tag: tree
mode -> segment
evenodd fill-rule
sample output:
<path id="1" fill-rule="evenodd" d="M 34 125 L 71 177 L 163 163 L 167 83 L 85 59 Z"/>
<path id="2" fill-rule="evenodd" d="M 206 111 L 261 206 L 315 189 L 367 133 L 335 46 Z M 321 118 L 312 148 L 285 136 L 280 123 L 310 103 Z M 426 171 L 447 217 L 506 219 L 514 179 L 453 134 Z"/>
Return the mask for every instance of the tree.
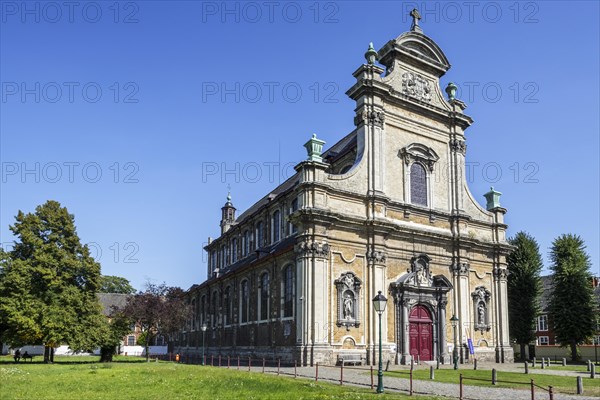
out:
<path id="1" fill-rule="evenodd" d="M 509 273 L 508 280 L 509 322 L 511 335 L 520 346 L 522 359 L 525 360 L 525 349 L 527 344 L 536 339 L 535 330 L 535 322 L 540 310 L 541 281 L 540 276 L 543 265 L 537 242 L 533 237 L 524 232 L 519 232 L 509 241 L 514 247 L 507 259 Z"/>
<path id="2" fill-rule="evenodd" d="M 0 260 L 2 269 L 0 276 L 0 324 L 3 329 L 3 340 L 14 346 L 26 344 L 45 345 L 44 361 L 53 361 L 53 348 L 66 342 L 73 350 L 92 350 L 103 340 L 106 333 L 106 321 L 97 297 L 100 281 L 100 266 L 90 255 L 88 247 L 81 244 L 75 228 L 74 217 L 56 201 L 49 201 L 37 207 L 34 213 L 18 213 L 15 224 L 9 227 L 17 239 L 13 250 L 3 255 Z"/>
<path id="3" fill-rule="evenodd" d="M 100 281 L 101 283 L 99 292 L 104 293 L 111 293 L 128 294 L 132 294 L 136 293 L 136 289 L 131 286 L 130 282 L 126 278 L 115 276 L 106 275 L 102 275 Z"/>
<path id="4" fill-rule="evenodd" d="M 153 339 L 158 335 L 168 335 L 179 330 L 190 316 L 190 308 L 185 299 L 183 290 L 176 287 L 169 287 L 164 284 L 157 285 L 148 283 L 145 291 L 132 296 L 128 300 L 123 310 L 124 314 L 140 326 L 145 337 L 144 344 L 147 362 L 149 359 L 149 346 Z"/>
<path id="5" fill-rule="evenodd" d="M 567 234 L 555 239 L 552 246 L 550 256 L 552 262 L 553 280 L 553 287 L 549 307 L 549 316 L 559 343 L 563 346 L 570 346 L 572 360 L 578 359 L 577 352 L 577 344 L 582 342 L 594 335 L 595 327 L 595 306 L 590 269 L 590 261 L 583 241 L 579 236 Z"/>
<path id="6" fill-rule="evenodd" d="M 131 319 L 126 316 L 121 309 L 113 308 L 108 320 L 108 333 L 105 338 L 100 347 L 100 362 L 113 362 L 113 356 L 116 352 L 117 347 L 121 342 L 124 336 L 131 332 L 131 326 L 132 322 Z"/>

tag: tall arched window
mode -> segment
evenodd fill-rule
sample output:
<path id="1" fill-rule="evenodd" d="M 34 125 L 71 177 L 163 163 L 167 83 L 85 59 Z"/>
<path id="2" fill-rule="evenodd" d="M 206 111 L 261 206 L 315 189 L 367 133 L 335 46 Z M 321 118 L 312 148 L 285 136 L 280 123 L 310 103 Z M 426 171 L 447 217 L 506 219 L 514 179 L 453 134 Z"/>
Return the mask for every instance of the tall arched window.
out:
<path id="1" fill-rule="evenodd" d="M 245 230 L 243 236 L 243 256 L 247 256 L 249 252 L 250 247 L 249 246 L 250 238 L 250 234 L 248 230 Z"/>
<path id="2" fill-rule="evenodd" d="M 264 231 L 263 224 L 260 220 L 256 225 L 256 238 L 255 240 L 257 249 L 263 246 L 264 235 Z"/>
<path id="3" fill-rule="evenodd" d="M 278 210 L 273 213 L 272 220 L 272 242 L 274 243 L 279 241 L 280 240 L 281 228 L 281 214 L 279 210 Z"/>
<path id="4" fill-rule="evenodd" d="M 224 300 L 225 310 L 223 318 L 224 318 L 224 325 L 228 325 L 232 323 L 231 314 L 231 309 L 232 311 L 231 303 L 232 299 L 231 294 L 231 286 L 227 286 L 224 293 Z"/>
<path id="5" fill-rule="evenodd" d="M 233 238 L 231 242 L 231 262 L 234 263 L 237 261 L 237 238 Z"/>
<path id="6" fill-rule="evenodd" d="M 283 272 L 283 317 L 292 317 L 294 309 L 294 273 L 292 267 L 292 265 L 288 265 Z"/>
<path id="7" fill-rule="evenodd" d="M 204 294 L 201 298 L 200 320 L 200 324 L 201 326 L 206 323 L 206 297 Z"/>
<path id="8" fill-rule="evenodd" d="M 260 280 L 259 303 L 259 320 L 267 320 L 269 315 L 269 274 L 266 272 L 261 275 Z"/>
<path id="9" fill-rule="evenodd" d="M 248 307 L 249 303 L 248 301 L 249 291 L 248 280 L 244 280 L 241 284 L 240 289 L 240 323 L 244 323 L 248 322 Z"/>
<path id="10" fill-rule="evenodd" d="M 214 291 L 212 295 L 211 304 L 212 313 L 211 318 L 211 325 L 212 327 L 216 327 L 218 318 L 218 306 L 217 291 Z"/>
<path id="11" fill-rule="evenodd" d="M 425 169 L 420 163 L 414 162 L 410 168 L 410 199 L 412 204 L 426 206 L 428 205 L 427 194 L 427 177 Z"/>

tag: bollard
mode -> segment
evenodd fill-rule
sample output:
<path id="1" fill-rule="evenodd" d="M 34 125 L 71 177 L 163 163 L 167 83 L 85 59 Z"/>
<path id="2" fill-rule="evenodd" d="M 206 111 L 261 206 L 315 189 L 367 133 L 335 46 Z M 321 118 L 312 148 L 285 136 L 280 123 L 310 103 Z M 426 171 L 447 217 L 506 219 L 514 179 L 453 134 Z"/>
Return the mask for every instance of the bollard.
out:
<path id="1" fill-rule="evenodd" d="M 263 356 L 262 362 L 263 360 L 262 365 L 262 372 L 264 375 L 265 371 L 265 359 Z"/>
<path id="2" fill-rule="evenodd" d="M 318 361 L 316 364 L 315 380 L 316 381 L 318 381 Z"/>
<path id="3" fill-rule="evenodd" d="M 545 369 L 545 361 L 543 357 L 541 360 L 541 368 L 544 369 Z"/>
<path id="4" fill-rule="evenodd" d="M 420 355 L 417 355 L 417 365 L 421 365 L 420 360 Z"/>
<path id="5" fill-rule="evenodd" d="M 549 386 L 549 391 L 548 389 L 549 395 L 549 400 L 553 400 L 553 387 L 551 386 Z"/>
<path id="6" fill-rule="evenodd" d="M 531 379 L 530 387 L 531 393 L 531 400 L 535 400 L 535 390 L 534 381 L 535 380 Z"/>
<path id="7" fill-rule="evenodd" d="M 497 383 L 497 371 L 496 369 L 492 369 L 492 385 L 496 385 Z"/>
<path id="8" fill-rule="evenodd" d="M 527 360 L 526 362 L 525 360 L 524 365 L 525 374 L 529 374 L 529 368 Z"/>
<path id="9" fill-rule="evenodd" d="M 437 358 L 436 363 L 436 369 L 439 369 L 440 367 L 440 362 L 439 358 Z"/>
<path id="10" fill-rule="evenodd" d="M 410 388 L 409 395 L 412 396 L 413 394 L 413 371 L 411 368 L 410 373 Z"/>
<path id="11" fill-rule="evenodd" d="M 562 358 L 562 366 L 566 366 L 566 358 Z"/>
<path id="12" fill-rule="evenodd" d="M 414 368 L 414 358 L 411 358 L 411 368 L 410 366 L 411 372 Z"/>
<path id="13" fill-rule="evenodd" d="M 277 369 L 277 374 L 279 377 L 280 373 L 280 358 L 278 358 Z"/>
<path id="14" fill-rule="evenodd" d="M 385 369 L 386 372 L 389 370 L 390 360 L 387 360 L 386 366 Z"/>
<path id="15" fill-rule="evenodd" d="M 459 379 L 459 400 L 463 400 L 463 376 L 464 375 L 460 374 Z"/>
<path id="16" fill-rule="evenodd" d="M 298 377 L 297 376 L 297 362 L 298 361 L 294 360 L 294 378 Z"/>
<path id="17" fill-rule="evenodd" d="M 533 367 L 535 368 L 536 366 L 536 357 L 533 357 L 532 366 Z"/>
<path id="18" fill-rule="evenodd" d="M 370 368 L 371 376 L 371 390 L 375 389 L 374 388 L 374 378 L 373 371 L 373 367 L 371 364 Z"/>
<path id="19" fill-rule="evenodd" d="M 583 394 L 584 389 L 583 388 L 583 381 L 581 376 L 577 376 L 577 394 L 579 395 Z"/>
<path id="20" fill-rule="evenodd" d="M 587 363 L 587 372 L 590 372 L 591 370 L 591 360 L 588 360 Z"/>
<path id="21" fill-rule="evenodd" d="M 430 380 L 434 380 L 435 378 L 434 371 L 435 371 L 433 366 L 430 366 Z"/>
<path id="22" fill-rule="evenodd" d="M 477 359 L 474 359 L 473 362 L 474 370 L 477 370 Z"/>
<path id="23" fill-rule="evenodd" d="M 590 378 L 593 379 L 595 378 L 595 364 L 592 363 L 591 366 L 590 374 Z"/>
<path id="24" fill-rule="evenodd" d="M 340 371 L 340 385 L 343 385 L 343 370 L 344 364 L 342 361 Z"/>
<path id="25" fill-rule="evenodd" d="M 549 356 L 546 360 L 546 366 L 549 367 L 550 367 L 550 358 Z"/>

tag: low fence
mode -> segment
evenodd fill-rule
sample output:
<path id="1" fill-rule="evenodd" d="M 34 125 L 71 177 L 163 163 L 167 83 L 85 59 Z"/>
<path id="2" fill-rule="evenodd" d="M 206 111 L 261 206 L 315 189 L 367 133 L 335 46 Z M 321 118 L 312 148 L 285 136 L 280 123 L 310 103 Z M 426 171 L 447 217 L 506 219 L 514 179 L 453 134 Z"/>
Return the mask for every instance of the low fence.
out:
<path id="1" fill-rule="evenodd" d="M 459 400 L 463 400 L 464 396 L 464 381 L 468 380 L 472 381 L 476 381 L 489 383 L 492 385 L 496 385 L 499 383 L 507 383 L 513 385 L 525 385 L 530 386 L 531 400 L 535 400 L 535 389 L 537 388 L 548 393 L 549 400 L 553 400 L 554 396 L 554 391 L 552 386 L 544 387 L 536 384 L 532 378 L 529 383 L 525 382 L 502 380 L 497 379 L 497 371 L 494 369 L 492 369 L 492 375 L 491 379 L 476 378 L 468 377 L 464 377 L 463 374 L 460 374 L 459 379 Z"/>

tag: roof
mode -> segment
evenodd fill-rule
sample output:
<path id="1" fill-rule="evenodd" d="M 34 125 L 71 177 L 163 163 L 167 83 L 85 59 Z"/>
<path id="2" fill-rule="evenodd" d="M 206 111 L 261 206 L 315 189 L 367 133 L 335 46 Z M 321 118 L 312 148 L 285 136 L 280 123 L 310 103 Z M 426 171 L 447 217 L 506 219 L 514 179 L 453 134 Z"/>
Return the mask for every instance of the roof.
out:
<path id="1" fill-rule="evenodd" d="M 542 288 L 542 292 L 540 298 L 540 304 L 542 312 L 546 312 L 548 311 L 553 288 L 553 278 L 552 274 L 547 276 L 541 276 Z M 591 277 L 594 281 L 594 295 L 599 306 L 600 306 L 600 286 L 598 283 L 600 280 L 600 278 L 596 277 Z"/>
<path id="2" fill-rule="evenodd" d="M 100 302 L 103 308 L 102 313 L 107 316 L 110 315 L 113 307 L 117 308 L 121 308 L 125 306 L 127 299 L 130 295 L 126 294 L 114 293 L 98 293 L 97 295 Z"/>

